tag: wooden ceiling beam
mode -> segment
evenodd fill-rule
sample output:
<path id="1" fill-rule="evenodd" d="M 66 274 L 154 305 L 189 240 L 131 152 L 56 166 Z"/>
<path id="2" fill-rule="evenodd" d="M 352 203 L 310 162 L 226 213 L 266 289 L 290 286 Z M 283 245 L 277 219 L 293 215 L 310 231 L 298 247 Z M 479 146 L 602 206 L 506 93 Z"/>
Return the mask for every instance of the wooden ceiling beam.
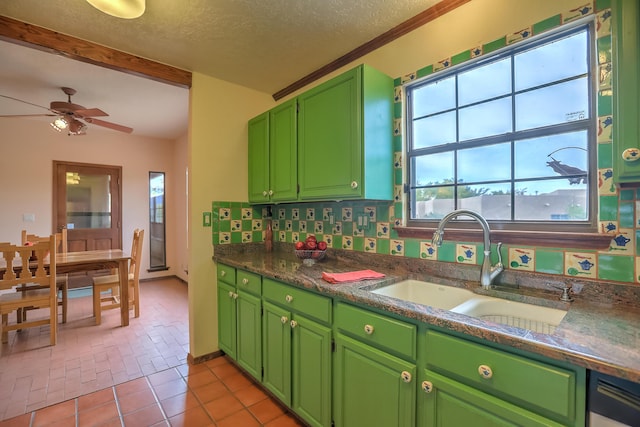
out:
<path id="1" fill-rule="evenodd" d="M 272 96 L 276 101 L 292 93 L 342 67 L 414 30 L 427 23 L 457 8 L 471 0 L 442 0 L 433 6 L 375 38 L 322 67 L 305 76 L 288 86 L 273 94 Z"/>
<path id="2" fill-rule="evenodd" d="M 169 84 L 180 87 L 190 88 L 192 84 L 192 76 L 191 72 L 143 58 L 94 43 L 0 15 L 0 39 L 9 42 L 14 43 L 60 55 L 73 59 Z"/>

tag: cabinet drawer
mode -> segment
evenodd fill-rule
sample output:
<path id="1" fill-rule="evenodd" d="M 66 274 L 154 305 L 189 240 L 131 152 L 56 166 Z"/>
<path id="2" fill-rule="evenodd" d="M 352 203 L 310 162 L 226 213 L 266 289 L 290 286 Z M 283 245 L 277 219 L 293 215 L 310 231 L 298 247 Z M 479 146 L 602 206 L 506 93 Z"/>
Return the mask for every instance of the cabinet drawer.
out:
<path id="1" fill-rule="evenodd" d="M 294 312 L 301 313 L 327 324 L 331 323 L 332 299 L 300 289 L 269 279 L 264 279 L 264 285 L 263 294 L 264 298 L 273 302 Z"/>
<path id="2" fill-rule="evenodd" d="M 576 417 L 576 401 L 577 373 L 571 370 L 554 366 L 455 337 L 429 330 L 427 332 L 426 349 L 428 369 L 441 373 L 460 382 L 482 390 L 523 407 L 563 422 L 570 421 Z"/>
<path id="3" fill-rule="evenodd" d="M 338 303 L 336 307 L 335 319 L 334 323 L 339 330 L 364 342 L 395 354 L 415 360 L 417 343 L 416 326 L 399 320 L 390 318 L 370 311 L 342 303 Z"/>
<path id="4" fill-rule="evenodd" d="M 248 272 L 241 270 L 237 270 L 237 287 L 239 290 L 243 290 L 253 294 L 257 296 L 261 296 L 262 286 L 262 277 L 257 274 Z"/>
<path id="5" fill-rule="evenodd" d="M 222 264 L 217 264 L 217 279 L 222 281 L 228 284 L 234 285 L 235 287 L 236 281 L 236 268 L 232 267 Z"/>

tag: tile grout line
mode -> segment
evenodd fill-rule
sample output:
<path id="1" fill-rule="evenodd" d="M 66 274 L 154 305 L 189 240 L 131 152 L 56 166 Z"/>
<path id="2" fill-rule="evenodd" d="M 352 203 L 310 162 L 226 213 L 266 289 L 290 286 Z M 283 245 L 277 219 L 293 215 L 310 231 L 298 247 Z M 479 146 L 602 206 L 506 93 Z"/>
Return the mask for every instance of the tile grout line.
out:
<path id="1" fill-rule="evenodd" d="M 164 420 L 168 423 L 169 423 L 169 421 L 165 412 L 157 395 L 153 386 L 150 381 L 148 376 L 145 377 L 147 384 L 148 385 L 161 412 Z M 181 375 L 174 366 L 174 368 L 170 368 L 166 370 L 172 369 L 179 375 Z M 161 372 L 166 372 L 164 371 L 158 371 Z"/>
<path id="2" fill-rule="evenodd" d="M 124 427 L 124 419 L 121 410 L 118 397 L 117 396 L 116 388 L 117 387 L 113 386 L 111 387 L 114 400 L 118 413 L 118 418 L 122 427 Z"/>

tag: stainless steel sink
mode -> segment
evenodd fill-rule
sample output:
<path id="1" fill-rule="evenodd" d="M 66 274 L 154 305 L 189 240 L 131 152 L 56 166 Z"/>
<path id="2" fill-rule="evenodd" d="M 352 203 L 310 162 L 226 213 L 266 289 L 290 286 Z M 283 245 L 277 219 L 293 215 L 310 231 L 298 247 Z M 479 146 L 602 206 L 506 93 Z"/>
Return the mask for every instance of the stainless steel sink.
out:
<path id="1" fill-rule="evenodd" d="M 426 305 L 473 317 L 498 323 L 530 330 L 541 333 L 552 333 L 561 322 L 567 313 L 565 310 L 518 302 L 476 294 L 470 290 L 418 280 L 406 280 L 371 291 L 373 293 L 419 304 Z"/>
<path id="2" fill-rule="evenodd" d="M 374 293 L 388 296 L 402 300 L 430 306 L 442 309 L 449 310 L 477 295 L 468 290 L 434 283 L 416 280 L 406 280 L 371 291 Z"/>

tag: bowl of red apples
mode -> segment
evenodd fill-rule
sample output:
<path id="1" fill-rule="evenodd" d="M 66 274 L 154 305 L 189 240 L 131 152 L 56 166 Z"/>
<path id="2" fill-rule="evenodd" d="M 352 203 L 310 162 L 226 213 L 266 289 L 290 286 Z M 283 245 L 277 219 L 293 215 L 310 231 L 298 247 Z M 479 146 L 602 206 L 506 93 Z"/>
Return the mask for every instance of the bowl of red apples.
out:
<path id="1" fill-rule="evenodd" d="M 302 259 L 304 264 L 309 265 L 313 265 L 317 261 L 321 260 L 326 256 L 327 243 L 323 241 L 318 241 L 314 235 L 310 235 L 303 241 L 299 241 L 295 243 L 295 253 L 298 258 Z"/>

